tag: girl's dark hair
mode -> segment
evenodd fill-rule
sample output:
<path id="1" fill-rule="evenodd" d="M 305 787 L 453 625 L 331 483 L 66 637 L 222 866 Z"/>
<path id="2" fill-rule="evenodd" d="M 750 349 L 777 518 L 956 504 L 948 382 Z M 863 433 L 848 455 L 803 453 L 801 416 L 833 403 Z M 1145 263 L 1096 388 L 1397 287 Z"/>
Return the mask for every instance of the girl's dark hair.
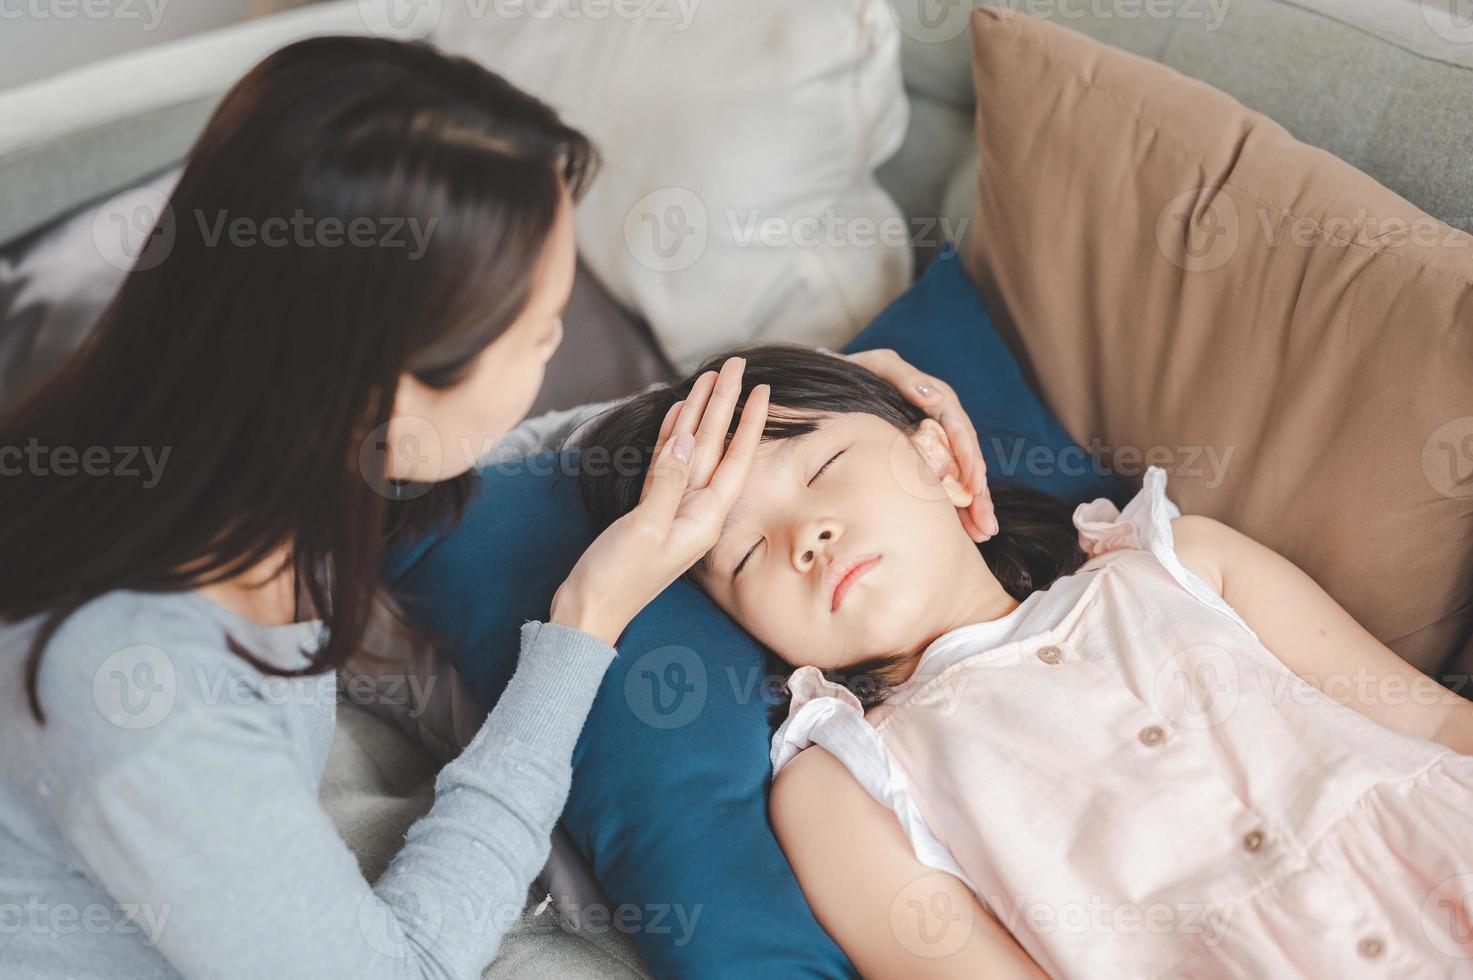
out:
<path id="1" fill-rule="evenodd" d="M 296 43 L 268 57 L 230 90 L 195 144 L 154 237 L 85 342 L 61 368 L 0 415 L 0 449 L 31 445 L 83 454 L 91 447 L 142 447 L 167 458 L 160 475 L 59 476 L 50 468 L 0 480 L 0 619 L 44 616 L 25 663 L 31 711 L 44 723 L 36 679 L 45 645 L 71 613 L 95 597 L 119 588 L 160 593 L 193 589 L 238 575 L 290 541 L 290 565 L 331 633 L 302 673 L 326 672 L 344 663 L 364 638 L 386 542 L 456 519 L 477 484 L 472 473 L 408 495 L 386 478 L 382 434 L 403 372 L 442 390 L 458 383 L 478 354 L 523 311 L 565 188 L 577 197 L 597 166 L 591 144 L 547 106 L 469 60 L 445 56 L 428 46 L 368 38 L 326 37 Z M 268 672 L 239 642 L 227 636 L 230 649 Z"/>
<path id="2" fill-rule="evenodd" d="M 825 415 L 853 413 L 871 414 L 906 432 L 913 432 L 927 416 L 891 385 L 852 361 L 798 346 L 768 343 L 713 356 L 682 381 L 652 388 L 596 417 L 579 444 L 590 465 L 580 466 L 580 493 L 598 528 L 605 527 L 637 505 L 662 420 L 672 404 L 687 397 L 696 379 L 735 356 L 745 357 L 744 390 L 733 418 L 732 433 L 748 391 L 762 383 L 771 386 L 770 409 L 763 440 L 789 439 L 814 431 Z M 1049 494 L 1025 486 L 993 485 L 992 494 L 1001 531 L 978 548 L 1002 587 L 1018 601 L 1077 570 L 1085 559 L 1072 524 L 1070 506 Z M 866 708 L 882 702 L 889 693 L 888 676 L 900 658 L 882 657 L 830 673 L 830 679 L 847 684 Z M 776 670 L 786 673 L 793 669 L 768 652 Z M 777 705 L 773 716 L 786 716 L 785 705 Z"/>

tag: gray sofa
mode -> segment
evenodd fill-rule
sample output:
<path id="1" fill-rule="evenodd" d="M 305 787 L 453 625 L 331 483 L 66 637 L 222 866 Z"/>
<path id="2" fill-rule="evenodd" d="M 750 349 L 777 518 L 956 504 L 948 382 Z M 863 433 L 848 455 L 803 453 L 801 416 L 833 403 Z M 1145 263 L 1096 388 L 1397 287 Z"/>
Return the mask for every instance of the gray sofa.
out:
<path id="1" fill-rule="evenodd" d="M 93 244 L 93 225 L 128 206 L 164 189 L 220 94 L 251 64 L 281 44 L 312 34 L 364 32 L 355 0 L 336 1 L 159 46 L 0 95 L 0 406 L 60 361 L 84 334 L 123 274 Z M 1170 0 L 1170 16 L 1149 16 L 1159 5 L 1038 0 L 991 0 L 991 5 L 1020 8 L 1202 78 L 1276 119 L 1302 140 L 1334 152 L 1440 219 L 1473 232 L 1473 26 L 1438 19 L 1434 0 Z M 915 222 L 960 233 L 973 215 L 975 158 L 965 1 L 895 0 L 904 38 L 904 73 L 912 110 L 907 140 L 881 171 L 882 182 Z M 421 715 L 387 720 L 346 704 L 322 790 L 322 800 L 371 877 L 384 868 L 407 825 L 428 807 L 435 764 L 475 725 L 477 708 L 453 689 Z M 570 339 L 551 367 L 538 412 L 616 397 L 671 373 L 634 311 L 622 309 L 583 271 L 567 319 Z M 487 976 L 642 976 L 644 971 L 626 936 L 578 933 L 539 901 L 544 894 L 592 889 L 576 854 L 561 842 L 526 913 Z M 546 438 L 547 426 L 517 434 L 529 449 Z M 922 263 L 938 237 L 923 233 Z"/>

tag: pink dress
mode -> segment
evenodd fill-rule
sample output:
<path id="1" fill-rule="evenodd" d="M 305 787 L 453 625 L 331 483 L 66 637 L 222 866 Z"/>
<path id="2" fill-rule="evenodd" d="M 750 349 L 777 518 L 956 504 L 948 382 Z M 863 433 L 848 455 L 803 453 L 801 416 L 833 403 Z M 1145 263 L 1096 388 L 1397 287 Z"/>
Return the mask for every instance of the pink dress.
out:
<path id="1" fill-rule="evenodd" d="M 828 746 L 868 790 L 895 812 L 922 862 L 960 877 L 1048 973 L 1068 977 L 1408 978 L 1473 976 L 1473 760 L 1430 741 L 1392 732 L 1291 674 L 1215 591 L 1181 564 L 1174 550 L 1164 472 L 1154 468 L 1123 514 L 1103 498 L 1078 508 L 1073 519 L 1090 560 L 1077 574 L 1030 598 L 1003 643 L 968 642 L 970 627 L 948 634 L 927 650 L 914 677 L 865 718 L 851 692 L 805 667 L 792 676 L 793 709 L 773 743 L 775 769 L 811 743 Z"/>

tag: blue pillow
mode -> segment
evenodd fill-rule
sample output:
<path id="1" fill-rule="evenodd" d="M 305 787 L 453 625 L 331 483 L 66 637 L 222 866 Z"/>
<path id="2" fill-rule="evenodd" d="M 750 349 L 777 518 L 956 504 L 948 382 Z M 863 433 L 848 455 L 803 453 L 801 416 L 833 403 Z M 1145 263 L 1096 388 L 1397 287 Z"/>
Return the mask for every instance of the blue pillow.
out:
<path id="1" fill-rule="evenodd" d="M 769 707 L 774 695 L 760 647 L 696 589 L 678 581 L 645 610 L 627 629 L 575 751 L 573 788 L 563 821 L 616 907 L 606 921 L 631 933 L 655 976 L 741 977 L 831 977 L 856 975 L 852 965 L 814 919 L 767 821 Z M 514 669 L 520 623 L 545 616 L 553 594 L 593 534 L 576 492 L 575 458 L 549 454 L 486 470 L 483 487 L 457 528 L 441 538 L 420 542 L 390 557 L 385 573 L 402 601 L 423 623 L 449 640 L 446 655 L 489 705 L 500 695 Z M 992 480 L 1028 483 L 1075 503 L 1104 495 L 1123 503 L 1126 488 L 1083 464 L 1088 460 L 1031 392 L 954 252 L 934 261 L 928 272 L 853 342 L 848 350 L 892 347 L 911 363 L 953 385 L 982 435 Z"/>

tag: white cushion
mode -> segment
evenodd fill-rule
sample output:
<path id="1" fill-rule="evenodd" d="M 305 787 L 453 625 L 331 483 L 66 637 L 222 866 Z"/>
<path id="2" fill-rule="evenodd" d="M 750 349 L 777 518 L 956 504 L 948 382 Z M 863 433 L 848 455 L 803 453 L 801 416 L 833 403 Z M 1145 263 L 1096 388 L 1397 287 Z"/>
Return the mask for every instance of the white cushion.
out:
<path id="1" fill-rule="evenodd" d="M 898 207 L 875 181 L 873 169 L 895 152 L 906 134 L 907 108 L 899 61 L 899 30 L 884 0 L 447 0 L 431 38 L 448 50 L 469 55 L 552 105 L 596 142 L 605 164 L 577 216 L 579 251 L 615 297 L 647 318 L 667 355 L 682 369 L 722 347 L 755 340 L 791 340 L 837 347 L 860 329 L 911 280 L 909 228 Z"/>

